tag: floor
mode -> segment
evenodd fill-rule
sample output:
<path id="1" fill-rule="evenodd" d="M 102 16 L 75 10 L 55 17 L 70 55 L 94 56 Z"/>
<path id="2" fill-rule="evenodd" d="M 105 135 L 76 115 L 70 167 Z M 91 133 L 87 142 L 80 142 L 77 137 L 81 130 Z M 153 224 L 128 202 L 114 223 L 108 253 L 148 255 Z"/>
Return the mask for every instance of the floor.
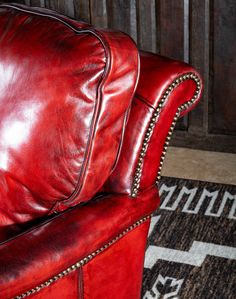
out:
<path id="1" fill-rule="evenodd" d="M 236 185 L 236 154 L 225 153 L 205 151 L 174 147 L 169 147 L 166 156 L 163 166 L 162 171 L 163 176 L 175 177 L 187 179 L 192 179 L 211 182 L 217 183 L 228 184 Z"/>

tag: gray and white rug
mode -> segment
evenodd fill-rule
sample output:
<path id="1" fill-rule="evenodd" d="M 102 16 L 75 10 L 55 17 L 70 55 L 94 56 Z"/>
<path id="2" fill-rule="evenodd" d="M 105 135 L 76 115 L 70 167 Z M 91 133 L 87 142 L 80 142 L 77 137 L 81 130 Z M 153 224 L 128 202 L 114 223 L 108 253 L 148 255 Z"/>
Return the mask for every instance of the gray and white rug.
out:
<path id="1" fill-rule="evenodd" d="M 230 185 L 224 185 L 205 182 L 163 177 L 160 183 L 161 206 L 154 214 L 151 224 L 145 262 L 143 281 L 142 299 L 236 299 L 236 186 Z"/>

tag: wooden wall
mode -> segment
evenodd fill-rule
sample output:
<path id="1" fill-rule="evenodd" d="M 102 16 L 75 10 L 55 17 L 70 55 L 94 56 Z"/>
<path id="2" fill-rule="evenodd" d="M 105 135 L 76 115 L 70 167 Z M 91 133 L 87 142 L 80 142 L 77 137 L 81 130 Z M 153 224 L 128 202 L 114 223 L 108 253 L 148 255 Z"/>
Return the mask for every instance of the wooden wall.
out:
<path id="1" fill-rule="evenodd" d="M 38 6 L 50 8 L 72 17 L 79 18 L 97 26 L 115 28 L 126 32 L 132 36 L 137 43 L 140 49 L 147 50 L 191 63 L 202 75 L 205 83 L 204 96 L 202 101 L 190 115 L 179 121 L 173 139 L 172 144 L 181 146 L 229 152 L 236 152 L 236 49 L 236 0 L 230 0 L 73 0 L 23 0 L 19 2 L 34 6 Z"/>

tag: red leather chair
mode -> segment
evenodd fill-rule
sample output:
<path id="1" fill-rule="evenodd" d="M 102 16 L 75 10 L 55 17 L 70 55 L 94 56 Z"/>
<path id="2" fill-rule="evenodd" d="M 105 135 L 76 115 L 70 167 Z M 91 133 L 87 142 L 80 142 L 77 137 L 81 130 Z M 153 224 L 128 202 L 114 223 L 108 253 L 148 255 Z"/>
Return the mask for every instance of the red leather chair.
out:
<path id="1" fill-rule="evenodd" d="M 97 29 L 85 23 L 69 19 L 46 9 L 32 9 L 22 5 L 1 4 L 0 9 L 0 293 L 0 298 L 35 298 L 136 299 L 140 297 L 145 246 L 151 215 L 159 203 L 157 183 L 168 143 L 177 119 L 195 106 L 201 95 L 202 83 L 196 71 L 189 65 L 149 53 L 139 53 L 133 41 L 124 33 Z"/>

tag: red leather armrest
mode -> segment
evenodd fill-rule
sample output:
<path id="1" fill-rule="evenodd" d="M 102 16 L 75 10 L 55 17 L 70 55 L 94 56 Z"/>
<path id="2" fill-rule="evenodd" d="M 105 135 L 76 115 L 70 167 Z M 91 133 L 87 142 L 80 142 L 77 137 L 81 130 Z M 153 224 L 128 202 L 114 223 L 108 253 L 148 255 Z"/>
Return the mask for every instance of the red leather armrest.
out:
<path id="1" fill-rule="evenodd" d="M 83 206 L 74 208 L 61 214 L 47 222 L 32 229 L 27 232 L 5 242 L 0 245 L 0 298 L 12 298 L 30 290 L 46 282 L 66 270 L 69 266 L 72 271 L 73 265 L 82 260 L 82 265 L 95 257 L 99 253 L 98 249 L 102 247 L 103 250 L 111 245 L 111 241 L 115 242 L 120 233 L 128 232 L 127 228 L 134 224 L 137 221 L 150 214 L 156 207 L 159 202 L 157 189 L 153 188 L 135 199 L 131 199 L 127 196 L 111 195 L 100 197 Z"/>
<path id="2" fill-rule="evenodd" d="M 126 129 L 124 140 L 118 164 L 106 184 L 106 189 L 110 191 L 128 194 L 134 197 L 137 196 L 138 192 L 145 189 L 154 184 L 160 177 L 160 172 L 167 146 L 176 122 L 178 118 L 186 113 L 196 105 L 201 96 L 202 90 L 202 83 L 201 78 L 194 68 L 185 63 L 150 53 L 144 52 L 140 52 L 140 77 L 135 96 L 133 100 L 130 115 Z"/>

